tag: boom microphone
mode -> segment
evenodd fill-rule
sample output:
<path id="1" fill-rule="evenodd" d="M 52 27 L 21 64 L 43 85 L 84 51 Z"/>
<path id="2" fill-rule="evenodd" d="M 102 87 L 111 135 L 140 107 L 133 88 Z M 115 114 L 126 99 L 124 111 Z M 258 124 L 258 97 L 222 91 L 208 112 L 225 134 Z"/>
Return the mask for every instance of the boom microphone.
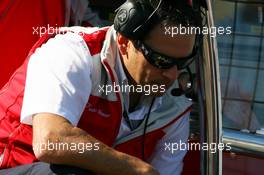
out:
<path id="1" fill-rule="evenodd" d="M 179 76 L 178 80 L 179 84 L 179 88 L 175 88 L 171 90 L 171 95 L 174 96 L 179 96 L 190 93 L 192 90 L 193 92 L 194 84 L 194 79 L 189 67 L 187 67 L 187 72 L 182 72 Z"/>

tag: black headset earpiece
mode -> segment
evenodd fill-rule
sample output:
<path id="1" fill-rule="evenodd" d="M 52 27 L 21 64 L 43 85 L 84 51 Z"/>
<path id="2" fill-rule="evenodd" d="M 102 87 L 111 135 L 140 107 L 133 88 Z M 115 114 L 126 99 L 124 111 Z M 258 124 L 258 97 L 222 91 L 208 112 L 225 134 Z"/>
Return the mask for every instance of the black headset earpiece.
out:
<path id="1" fill-rule="evenodd" d="M 114 20 L 114 27 L 116 31 L 120 33 L 124 36 L 130 39 L 137 39 L 142 38 L 142 37 L 149 28 L 152 23 L 154 19 L 148 20 L 153 17 L 153 13 L 155 10 L 148 1 L 144 2 L 140 0 L 128 0 L 117 9 L 117 13 Z"/>

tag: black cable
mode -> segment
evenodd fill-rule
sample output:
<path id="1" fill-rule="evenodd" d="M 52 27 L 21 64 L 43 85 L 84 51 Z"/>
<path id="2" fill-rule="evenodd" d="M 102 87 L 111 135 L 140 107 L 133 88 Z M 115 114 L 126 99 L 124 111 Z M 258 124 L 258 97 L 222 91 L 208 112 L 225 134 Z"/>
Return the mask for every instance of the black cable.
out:
<path id="1" fill-rule="evenodd" d="M 145 161 L 145 148 L 144 150 L 145 146 L 145 138 L 147 126 L 150 115 L 151 110 L 155 100 L 155 97 L 154 97 L 151 102 L 151 104 L 148 111 L 145 123 L 144 122 L 144 127 L 142 139 L 142 160 Z"/>

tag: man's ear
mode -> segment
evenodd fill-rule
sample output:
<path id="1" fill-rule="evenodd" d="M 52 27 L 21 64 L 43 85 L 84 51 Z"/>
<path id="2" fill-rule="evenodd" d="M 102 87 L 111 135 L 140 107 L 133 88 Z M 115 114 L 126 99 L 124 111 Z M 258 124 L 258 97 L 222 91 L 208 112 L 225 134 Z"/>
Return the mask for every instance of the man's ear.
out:
<path id="1" fill-rule="evenodd" d="M 127 53 L 127 48 L 129 40 L 129 39 L 125 37 L 118 33 L 117 36 L 117 44 L 121 54 L 124 55 L 128 54 Z"/>

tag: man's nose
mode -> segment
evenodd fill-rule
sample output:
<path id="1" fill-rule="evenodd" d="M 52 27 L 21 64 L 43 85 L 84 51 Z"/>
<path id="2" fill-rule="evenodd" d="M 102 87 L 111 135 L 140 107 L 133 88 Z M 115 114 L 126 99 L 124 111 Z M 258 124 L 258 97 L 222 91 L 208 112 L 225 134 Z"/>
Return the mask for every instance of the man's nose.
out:
<path id="1" fill-rule="evenodd" d="M 165 69 L 162 73 L 162 75 L 169 79 L 173 81 L 177 79 L 178 75 L 178 71 L 179 73 L 177 66 L 176 65 L 168 69 Z"/>

